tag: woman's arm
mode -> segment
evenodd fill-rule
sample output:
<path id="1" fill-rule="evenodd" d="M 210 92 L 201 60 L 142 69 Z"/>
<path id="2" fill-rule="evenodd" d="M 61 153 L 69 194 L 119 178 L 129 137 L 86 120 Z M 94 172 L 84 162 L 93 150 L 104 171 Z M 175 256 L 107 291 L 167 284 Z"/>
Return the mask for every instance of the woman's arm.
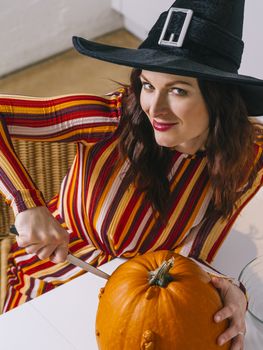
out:
<path id="1" fill-rule="evenodd" d="M 12 207 L 16 217 L 15 222 L 19 235 L 17 241 L 20 247 L 25 248 L 28 253 L 35 253 L 40 259 L 44 259 L 50 256 L 54 262 L 61 262 L 66 259 L 68 248 L 68 234 L 53 217 L 46 207 L 45 202 L 41 193 L 36 187 L 31 178 L 17 157 L 14 150 L 5 125 L 0 117 L 0 192 L 4 195 L 6 202 Z"/>
<path id="2" fill-rule="evenodd" d="M 34 141 L 69 142 L 77 142 L 94 143 L 101 139 L 102 135 L 109 134 L 115 130 L 119 119 L 121 92 L 117 92 L 113 95 L 108 97 L 101 97 L 93 95 L 69 95 L 50 98 L 39 98 L 19 96 L 0 95 L 0 115 L 6 125 L 9 135 L 13 138 Z"/>
<path id="3" fill-rule="evenodd" d="M 121 90 L 112 95 L 104 98 L 91 95 L 71 95 L 52 98 L 37 98 L 0 95 L 0 191 L 5 198 L 7 204 L 11 205 L 14 211 L 15 215 L 20 212 L 33 207 L 45 205 L 43 198 L 18 158 L 12 145 L 11 137 L 25 140 L 67 142 L 73 141 L 83 142 L 87 144 L 92 144 L 97 142 L 111 134 L 117 127 L 120 115 L 120 107 L 122 96 Z"/>
<path id="4" fill-rule="evenodd" d="M 107 98 L 102 98 L 94 96 L 82 95 L 65 96 L 47 99 L 5 96 L 0 97 L 0 191 L 8 204 L 12 207 L 16 217 L 15 222 L 19 235 L 17 243 L 29 253 L 35 253 L 41 260 L 50 257 L 55 262 L 60 262 L 66 259 L 68 244 L 68 233 L 59 224 L 45 206 L 45 202 L 41 193 L 37 188 L 15 153 L 10 136 L 26 140 L 66 142 L 74 141 L 83 142 L 91 144 L 99 141 L 116 130 L 120 114 L 120 104 L 121 94 L 117 94 Z"/>
<path id="5" fill-rule="evenodd" d="M 40 191 L 36 187 L 33 181 L 18 158 L 14 149 L 5 124 L 3 118 L 0 117 L 0 193 L 3 195 L 6 202 L 13 209 L 15 216 L 20 212 L 24 211 L 24 210 L 38 206 L 45 206 L 45 201 Z"/>

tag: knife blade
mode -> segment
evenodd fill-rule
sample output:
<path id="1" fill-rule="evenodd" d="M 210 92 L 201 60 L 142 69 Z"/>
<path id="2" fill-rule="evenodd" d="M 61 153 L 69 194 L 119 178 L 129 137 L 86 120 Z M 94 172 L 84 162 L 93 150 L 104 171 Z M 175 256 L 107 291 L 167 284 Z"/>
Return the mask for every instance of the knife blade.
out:
<path id="1" fill-rule="evenodd" d="M 90 272 L 100 277 L 108 280 L 110 277 L 110 275 L 84 261 L 70 253 L 67 256 L 66 260 L 70 263 L 77 267 L 79 267 L 88 272 Z M 10 228 L 10 232 L 16 235 L 18 235 L 15 225 L 11 225 Z"/>
<path id="2" fill-rule="evenodd" d="M 76 266 L 81 268 L 86 271 L 90 272 L 96 275 L 105 279 L 109 279 L 110 277 L 110 275 L 95 267 L 71 254 L 68 254 L 67 257 L 67 261 Z"/>

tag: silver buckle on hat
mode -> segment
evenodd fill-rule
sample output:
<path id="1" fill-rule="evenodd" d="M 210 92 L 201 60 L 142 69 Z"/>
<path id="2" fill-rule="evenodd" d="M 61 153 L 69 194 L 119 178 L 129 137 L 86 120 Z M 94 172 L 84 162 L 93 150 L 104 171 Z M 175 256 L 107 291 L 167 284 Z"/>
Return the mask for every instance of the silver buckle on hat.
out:
<path id="1" fill-rule="evenodd" d="M 188 28 L 190 24 L 193 13 L 194 12 L 190 9 L 186 9 L 173 7 L 169 10 L 166 20 L 160 37 L 158 43 L 160 45 L 173 46 L 178 47 L 182 47 Z M 164 40 L 168 26 L 174 12 L 181 12 L 186 14 L 183 25 L 182 26 L 181 31 L 177 40 L 176 42 L 174 39 L 175 33 L 171 33 L 169 40 Z"/>

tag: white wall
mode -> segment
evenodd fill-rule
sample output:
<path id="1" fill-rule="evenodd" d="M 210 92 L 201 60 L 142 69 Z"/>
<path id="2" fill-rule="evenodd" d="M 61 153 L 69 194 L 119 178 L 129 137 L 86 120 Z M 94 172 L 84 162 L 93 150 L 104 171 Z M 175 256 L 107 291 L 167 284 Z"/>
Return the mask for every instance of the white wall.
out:
<path id="1" fill-rule="evenodd" d="M 111 8 L 111 0 L 0 0 L 0 21 L 1 25 L 0 36 L 0 45 L 1 49 L 0 60 L 0 76 L 4 75 L 8 73 L 58 53 L 72 47 L 71 39 L 72 35 L 80 35 L 90 39 L 118 28 L 122 26 L 122 16 Z"/>
<path id="2" fill-rule="evenodd" d="M 123 14 L 124 18 L 124 24 L 127 29 L 141 39 L 145 38 L 149 30 L 153 25 L 158 18 L 161 13 L 169 8 L 175 1 L 169 0 L 131 0 L 112 0 L 112 7 L 116 10 Z"/>
<path id="3" fill-rule="evenodd" d="M 240 69 L 240 73 L 255 76 L 259 78 L 263 79 L 263 41 L 262 37 L 263 33 L 263 23 L 262 19 L 263 9 L 263 0 L 246 0 L 243 39 L 245 43 L 245 48 L 243 56 L 242 64 Z"/>

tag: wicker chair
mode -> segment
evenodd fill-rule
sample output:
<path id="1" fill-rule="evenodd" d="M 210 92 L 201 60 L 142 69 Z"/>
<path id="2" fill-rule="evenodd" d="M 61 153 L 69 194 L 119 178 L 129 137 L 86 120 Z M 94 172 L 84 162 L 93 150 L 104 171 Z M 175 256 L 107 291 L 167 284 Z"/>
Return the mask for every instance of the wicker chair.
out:
<path id="1" fill-rule="evenodd" d="M 14 140 L 13 142 L 16 153 L 32 177 L 38 187 L 42 192 L 46 201 L 52 198 L 52 196 L 58 192 L 61 181 L 66 173 L 72 162 L 75 155 L 76 149 L 74 144 L 60 143 L 49 143 L 37 142 L 21 141 Z M 0 232 L 1 254 L 0 265 L 1 269 L 0 274 L 0 314 L 1 312 L 6 292 L 7 274 L 6 276 L 8 254 L 13 238 L 9 231 L 9 227 L 13 223 L 14 219 L 12 211 L 4 202 L 3 198 L 0 198 Z"/>

